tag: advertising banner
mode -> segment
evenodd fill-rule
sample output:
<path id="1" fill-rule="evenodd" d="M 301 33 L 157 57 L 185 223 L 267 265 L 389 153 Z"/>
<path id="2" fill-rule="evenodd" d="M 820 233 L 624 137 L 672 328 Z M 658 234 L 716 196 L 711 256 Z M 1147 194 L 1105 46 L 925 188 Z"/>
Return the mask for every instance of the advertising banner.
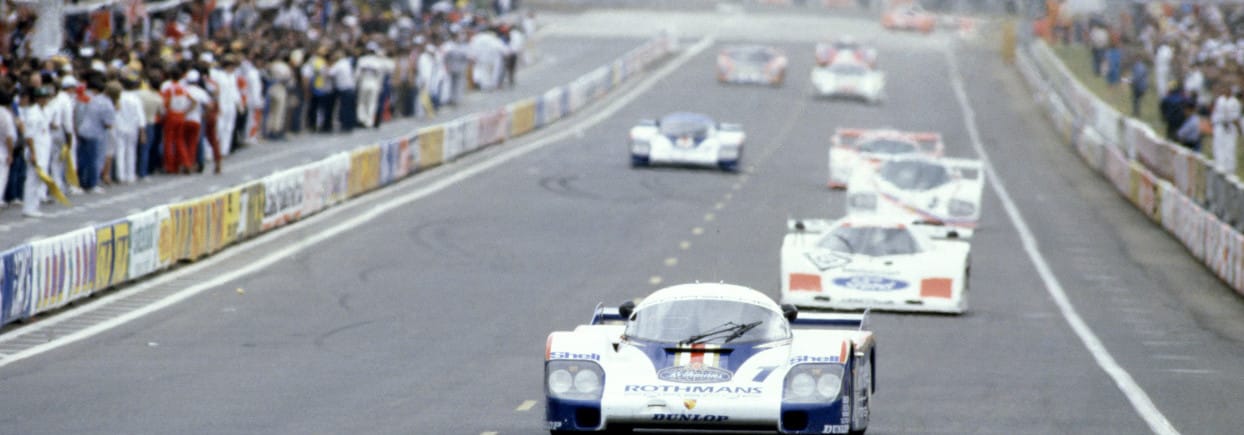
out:
<path id="1" fill-rule="evenodd" d="M 99 282 L 97 275 L 96 252 L 100 248 L 96 243 L 96 228 L 86 227 L 50 238 L 31 242 L 30 284 L 31 292 L 29 315 L 56 309 L 67 303 L 90 294 Z"/>
<path id="2" fill-rule="evenodd" d="M 262 224 L 263 232 L 299 219 L 302 212 L 304 171 L 304 167 L 296 167 L 270 175 L 262 179 L 265 200 Z"/>
<path id="3" fill-rule="evenodd" d="M 480 144 L 485 146 L 499 143 L 505 140 L 508 128 L 508 113 L 505 107 L 501 107 L 490 111 L 482 112 L 478 113 L 478 120 L 479 124 L 478 137 Z"/>
<path id="4" fill-rule="evenodd" d="M 509 136 L 514 137 L 522 135 L 527 133 L 534 129 L 536 124 L 535 99 L 531 98 L 510 104 L 506 109 L 509 112 L 510 122 Z"/>
<path id="5" fill-rule="evenodd" d="M 32 274 L 32 250 L 30 245 L 22 245 L 0 253 L 0 325 L 27 318 L 32 314 L 33 285 Z"/>
<path id="6" fill-rule="evenodd" d="M 108 288 L 128 280 L 128 276 L 130 252 L 130 228 L 128 220 L 123 219 L 95 226 L 95 262 L 94 289 L 101 290 Z M 86 293 L 91 292 L 88 287 Z"/>
<path id="7" fill-rule="evenodd" d="M 137 279 L 154 272 L 167 265 L 160 262 L 159 249 L 159 238 L 160 222 L 163 217 L 167 217 L 168 213 L 167 206 L 158 206 L 149 210 L 131 215 L 126 218 L 130 226 L 129 258 L 128 262 L 129 268 L 128 273 L 129 279 Z"/>
<path id="8" fill-rule="evenodd" d="M 350 151 L 349 188 L 349 196 L 352 197 L 379 187 L 380 179 L 380 150 L 378 146 L 373 145 Z"/>
<path id="9" fill-rule="evenodd" d="M 467 125 L 466 118 L 472 118 L 476 116 L 472 113 L 441 124 L 444 130 L 443 148 L 443 157 L 446 162 L 457 160 L 461 154 L 467 151 L 466 147 L 464 143 L 466 134 L 465 131 Z"/>
<path id="10" fill-rule="evenodd" d="M 444 162 L 443 155 L 444 130 L 442 126 L 437 125 L 420 128 L 417 133 L 418 153 L 418 160 L 417 169 L 423 169 L 439 165 Z"/>

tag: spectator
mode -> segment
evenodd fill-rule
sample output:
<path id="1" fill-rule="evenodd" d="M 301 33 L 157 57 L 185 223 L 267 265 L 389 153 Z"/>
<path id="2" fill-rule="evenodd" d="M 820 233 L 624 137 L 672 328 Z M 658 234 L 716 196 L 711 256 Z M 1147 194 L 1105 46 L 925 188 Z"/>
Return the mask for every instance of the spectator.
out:
<path id="1" fill-rule="evenodd" d="M 335 94 L 333 88 L 333 82 L 329 74 L 329 65 L 327 55 L 328 46 L 322 46 L 321 50 L 304 65 L 303 74 L 306 79 L 310 101 L 307 121 L 309 130 L 324 133 L 331 132 L 333 107 L 335 100 Z"/>
<path id="2" fill-rule="evenodd" d="M 144 129 L 148 118 L 144 111 L 144 105 L 139 93 L 140 80 L 137 72 L 131 70 L 122 74 L 120 86 L 124 90 L 120 91 L 116 125 L 113 130 L 113 135 L 116 145 L 116 167 L 117 181 L 126 184 L 131 184 L 137 181 L 138 144 L 146 140 Z"/>
<path id="3" fill-rule="evenodd" d="M 465 33 L 458 32 L 454 37 L 448 39 L 442 48 L 445 53 L 445 66 L 449 77 L 449 87 L 448 104 L 455 105 L 459 102 L 464 92 L 466 84 L 466 73 L 471 62 L 470 52 Z"/>
<path id="4" fill-rule="evenodd" d="M 188 89 L 188 72 L 186 66 L 176 65 L 169 71 L 168 78 L 161 86 L 161 93 L 166 111 L 164 126 L 163 152 L 164 170 L 167 174 L 189 173 L 192 143 L 197 142 L 197 121 L 192 130 L 188 118 L 192 111 L 199 103 L 190 93 Z"/>
<path id="5" fill-rule="evenodd" d="M 1110 39 L 1109 31 L 1102 25 L 1095 24 L 1091 26 L 1089 33 L 1090 46 L 1092 62 L 1093 74 L 1099 77 L 1103 75 L 1102 69 L 1106 51 L 1109 45 Z"/>
<path id="6" fill-rule="evenodd" d="M 357 100 L 357 118 L 361 126 L 367 128 L 378 127 L 380 121 L 377 117 L 384 77 L 392 72 L 394 67 L 391 60 L 387 59 L 378 43 L 373 41 L 368 43 L 367 48 L 370 52 L 358 59 Z"/>
<path id="7" fill-rule="evenodd" d="M 118 150 L 121 146 L 119 142 L 118 132 L 121 122 L 133 122 L 132 118 L 126 119 L 122 118 L 120 111 L 121 105 L 121 96 L 123 89 L 119 83 L 115 81 L 107 82 L 105 89 L 106 95 L 116 110 L 116 122 L 110 130 L 105 141 L 104 156 L 100 177 L 103 184 L 108 185 L 114 184 L 114 173 L 116 172 L 114 167 L 116 155 Z"/>
<path id="8" fill-rule="evenodd" d="M 51 131 L 52 139 L 52 160 L 48 169 L 51 177 L 62 191 L 77 194 L 82 192 L 74 169 L 75 165 L 73 159 L 75 155 L 76 141 L 74 131 L 74 96 L 78 83 L 74 75 L 68 74 L 60 81 L 59 91 L 48 105 L 48 114 L 52 121 Z"/>
<path id="9" fill-rule="evenodd" d="M 1140 117 L 1141 107 L 1141 101 L 1148 87 L 1148 69 L 1146 61 L 1143 57 L 1139 56 L 1133 60 L 1131 75 L 1132 105 L 1132 116 Z"/>
<path id="10" fill-rule="evenodd" d="M 328 72 L 332 79 L 335 95 L 335 99 L 338 103 L 338 117 L 342 131 L 348 133 L 352 131 L 357 121 L 357 100 L 354 69 L 353 64 L 353 53 L 340 49 L 333 55 L 334 61 Z M 331 131 L 331 120 L 329 120 L 330 126 L 327 130 Z"/>
<path id="11" fill-rule="evenodd" d="M 1186 147 L 1196 152 L 1200 152 L 1201 141 L 1203 134 L 1202 118 L 1196 109 L 1196 105 L 1191 102 L 1186 102 L 1183 108 L 1185 120 L 1176 133 L 1176 137 L 1179 142 Z"/>
<path id="12" fill-rule="evenodd" d="M 293 68 L 280 56 L 276 56 L 268 66 L 267 73 L 270 81 L 267 92 L 268 108 L 267 122 L 264 129 L 266 139 L 279 139 L 284 138 L 286 127 L 286 122 L 291 90 L 294 86 Z"/>
<path id="13" fill-rule="evenodd" d="M 99 184 L 102 169 L 100 165 L 110 130 L 115 122 L 116 114 L 115 107 L 104 93 L 105 84 L 103 75 L 95 72 L 88 75 L 85 98 L 87 102 L 79 105 L 75 118 L 77 125 L 77 135 L 79 142 L 77 159 L 80 184 L 82 188 L 93 193 L 100 194 L 105 192 Z"/>
<path id="14" fill-rule="evenodd" d="M 51 161 L 52 138 L 50 129 L 51 121 L 45 110 L 53 92 L 49 86 L 35 85 L 33 81 L 25 87 L 22 101 L 20 121 L 26 147 L 26 174 L 23 192 L 23 216 L 35 218 L 44 216 L 39 210 L 40 205 L 45 199 L 47 185 L 40 176 L 41 171 L 45 175 Z"/>
<path id="15" fill-rule="evenodd" d="M 5 191 L 9 180 L 10 156 L 14 156 L 14 151 L 18 141 L 17 122 L 11 109 L 13 101 L 13 93 L 5 87 L 0 87 L 0 192 Z M 6 205 L 4 199 L 0 197 L 0 207 Z"/>
<path id="16" fill-rule="evenodd" d="M 515 86 L 515 79 L 517 63 L 518 59 L 522 56 L 523 48 L 525 44 L 525 38 L 523 33 L 520 29 L 507 26 L 503 26 L 503 30 L 507 37 L 507 48 L 504 59 L 505 64 L 505 81 L 511 89 Z"/>
<path id="17" fill-rule="evenodd" d="M 143 112 L 146 117 L 142 135 L 145 140 L 139 142 L 135 164 L 136 168 L 136 177 L 140 180 L 144 180 L 152 171 L 154 167 L 158 166 L 159 158 L 157 157 L 162 135 L 162 120 L 166 114 L 162 97 L 154 88 L 160 81 L 160 74 L 158 70 L 150 70 L 144 79 L 143 86 L 136 92 L 142 104 Z"/>
<path id="18" fill-rule="evenodd" d="M 1171 140 L 1178 140 L 1176 133 L 1183 124 L 1186 119 L 1186 115 L 1184 109 L 1185 104 L 1190 102 L 1184 95 L 1182 87 L 1176 83 L 1161 100 L 1159 108 L 1161 113 L 1162 118 L 1166 126 L 1165 136 Z"/>
<path id="19" fill-rule="evenodd" d="M 239 61 L 235 55 L 226 55 L 221 62 L 221 68 L 209 68 L 208 82 L 213 84 L 216 88 L 214 92 L 216 105 L 216 114 L 215 129 L 204 133 L 213 135 L 218 144 L 222 155 L 230 155 L 235 135 L 235 129 L 239 127 L 237 121 L 239 114 L 246 110 L 240 83 L 244 81 L 237 72 Z M 212 61 L 213 57 L 206 57 L 208 62 Z"/>
<path id="20" fill-rule="evenodd" d="M 1122 55 L 1120 45 L 1115 43 L 1110 45 L 1105 51 L 1106 65 L 1106 80 L 1112 87 L 1118 85 L 1121 80 Z"/>
<path id="21" fill-rule="evenodd" d="M 1164 42 L 1157 48 L 1155 56 L 1154 65 L 1155 88 L 1158 95 L 1165 95 L 1171 79 L 1171 65 L 1174 55 L 1174 51 L 1168 43 Z"/>

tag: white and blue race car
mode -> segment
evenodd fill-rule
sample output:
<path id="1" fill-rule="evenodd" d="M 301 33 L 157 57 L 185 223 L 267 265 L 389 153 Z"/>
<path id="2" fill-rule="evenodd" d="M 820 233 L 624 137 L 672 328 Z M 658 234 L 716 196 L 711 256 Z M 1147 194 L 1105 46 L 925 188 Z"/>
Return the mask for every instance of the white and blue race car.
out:
<path id="1" fill-rule="evenodd" d="M 656 165 L 677 165 L 714 167 L 733 172 L 738 170 L 743 150 L 745 135 L 741 125 L 715 122 L 711 117 L 699 113 L 675 112 L 656 120 L 642 120 L 629 131 L 629 144 L 632 167 Z"/>
<path id="2" fill-rule="evenodd" d="M 904 220 L 872 216 L 849 216 L 835 221 L 818 219 L 788 221 L 788 232 L 781 246 L 781 302 L 801 307 L 843 310 L 878 309 L 892 311 L 911 311 L 949 313 L 964 313 L 968 306 L 967 292 L 970 269 L 970 244 L 963 240 L 936 239 L 930 236 L 930 227 L 911 224 Z"/>
<path id="3" fill-rule="evenodd" d="M 954 238 L 971 238 L 980 218 L 984 178 L 983 166 L 979 160 L 948 158 L 933 158 L 911 154 L 887 157 L 879 166 L 860 165 L 854 168 L 847 189 L 847 213 L 899 217 L 909 222 L 939 228 L 941 237 Z"/>
<path id="4" fill-rule="evenodd" d="M 546 343 L 545 382 L 547 425 L 552 434 L 587 432 L 623 433 L 638 429 L 757 430 L 789 434 L 863 434 L 869 424 L 875 365 L 873 333 L 864 329 L 865 314 L 800 313 L 791 305 L 780 306 L 758 291 L 732 284 L 682 284 L 656 291 L 637 305 L 630 302 L 615 308 L 597 308 L 590 324 L 550 334 Z"/>

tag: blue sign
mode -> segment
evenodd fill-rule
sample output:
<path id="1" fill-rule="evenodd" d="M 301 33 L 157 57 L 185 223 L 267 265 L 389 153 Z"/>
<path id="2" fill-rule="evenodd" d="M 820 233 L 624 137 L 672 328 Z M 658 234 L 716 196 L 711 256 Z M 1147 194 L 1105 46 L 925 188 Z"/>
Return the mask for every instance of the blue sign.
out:
<path id="1" fill-rule="evenodd" d="M 834 285 L 841 287 L 862 291 L 894 291 L 901 290 L 908 287 L 909 283 L 905 281 L 877 276 L 852 276 L 848 277 L 837 278 L 832 281 Z"/>

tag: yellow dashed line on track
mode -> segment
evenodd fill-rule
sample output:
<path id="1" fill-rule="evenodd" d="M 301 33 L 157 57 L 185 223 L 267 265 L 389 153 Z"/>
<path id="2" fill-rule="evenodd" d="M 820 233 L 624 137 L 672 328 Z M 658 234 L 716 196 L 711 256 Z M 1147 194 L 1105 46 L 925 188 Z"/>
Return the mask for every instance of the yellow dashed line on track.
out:
<path id="1" fill-rule="evenodd" d="M 672 267 L 678 264 L 678 259 L 675 257 L 669 257 L 664 260 L 664 264 L 669 267 Z"/>
<path id="2" fill-rule="evenodd" d="M 655 276 L 655 275 L 649 278 L 649 283 L 652 285 L 658 285 L 664 280 L 659 276 Z"/>
<path id="3" fill-rule="evenodd" d="M 692 233 L 695 235 L 699 235 L 703 234 L 704 231 L 702 227 L 695 227 L 692 229 Z"/>
<path id="4" fill-rule="evenodd" d="M 708 221 L 710 222 L 716 219 L 714 218 L 716 217 L 714 213 L 706 213 L 703 220 Z"/>
<path id="5" fill-rule="evenodd" d="M 683 250 L 687 250 L 691 247 L 691 243 L 688 241 L 684 240 L 679 243 L 679 248 Z"/>
<path id="6" fill-rule="evenodd" d="M 714 205 L 714 209 L 717 210 L 721 210 L 724 208 L 725 204 L 724 202 L 718 202 Z"/>
<path id="7" fill-rule="evenodd" d="M 517 412 L 523 412 L 531 410 L 537 403 L 535 400 L 526 400 L 520 404 L 515 410 Z"/>
<path id="8" fill-rule="evenodd" d="M 487 431 L 485 432 L 481 432 L 481 434 L 479 435 L 498 435 L 498 432 L 494 431 Z"/>

